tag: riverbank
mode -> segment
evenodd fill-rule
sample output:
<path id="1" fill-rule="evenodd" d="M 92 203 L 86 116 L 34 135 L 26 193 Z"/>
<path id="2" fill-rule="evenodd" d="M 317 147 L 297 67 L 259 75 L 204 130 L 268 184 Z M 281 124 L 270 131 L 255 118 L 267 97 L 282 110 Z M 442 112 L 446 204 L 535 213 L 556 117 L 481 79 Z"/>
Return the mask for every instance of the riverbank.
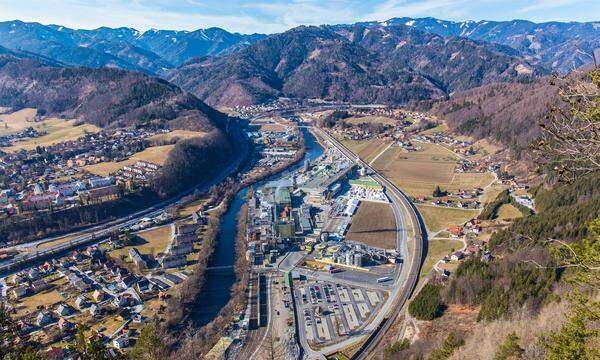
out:
<path id="1" fill-rule="evenodd" d="M 299 149 L 292 160 L 284 164 L 242 180 L 238 184 L 231 180 L 225 190 L 230 196 L 219 203 L 217 216 L 219 225 L 213 227 L 219 231 L 211 233 L 211 240 L 202 244 L 208 248 L 203 253 L 203 260 L 192 278 L 181 287 L 194 290 L 188 292 L 186 298 L 179 296 L 173 302 L 181 301 L 188 306 L 190 297 L 194 299 L 194 306 L 183 308 L 176 320 L 168 322 L 176 329 L 192 329 L 183 338 L 179 336 L 177 353 L 197 356 L 214 345 L 231 319 L 229 317 L 235 309 L 243 309 L 247 300 L 246 287 L 248 283 L 249 264 L 245 263 L 245 250 L 247 246 L 245 235 L 245 214 L 246 194 L 252 186 L 282 173 L 296 165 L 305 157 L 307 148 L 304 131 L 300 131 Z M 240 225 L 244 232 L 237 231 Z"/>

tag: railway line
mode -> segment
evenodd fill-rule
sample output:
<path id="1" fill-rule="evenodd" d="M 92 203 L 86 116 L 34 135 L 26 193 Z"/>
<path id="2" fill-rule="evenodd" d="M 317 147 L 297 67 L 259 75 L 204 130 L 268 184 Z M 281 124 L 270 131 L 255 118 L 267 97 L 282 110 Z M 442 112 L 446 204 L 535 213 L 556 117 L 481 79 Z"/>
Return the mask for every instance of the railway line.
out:
<path id="1" fill-rule="evenodd" d="M 344 145 L 324 130 L 318 129 L 319 134 L 325 138 L 340 151 L 347 156 L 351 158 L 355 158 L 358 164 L 371 172 L 373 178 L 383 184 L 386 188 L 403 206 L 410 218 L 414 234 L 414 253 L 410 260 L 410 265 L 409 272 L 400 292 L 399 297 L 395 299 L 393 304 L 389 312 L 383 319 L 380 324 L 369 336 L 352 358 L 357 360 L 368 359 L 381 344 L 385 335 L 389 330 L 413 292 L 418 282 L 420 271 L 425 254 L 427 238 L 424 224 L 416 208 L 404 193 L 394 184 L 351 151 Z"/>

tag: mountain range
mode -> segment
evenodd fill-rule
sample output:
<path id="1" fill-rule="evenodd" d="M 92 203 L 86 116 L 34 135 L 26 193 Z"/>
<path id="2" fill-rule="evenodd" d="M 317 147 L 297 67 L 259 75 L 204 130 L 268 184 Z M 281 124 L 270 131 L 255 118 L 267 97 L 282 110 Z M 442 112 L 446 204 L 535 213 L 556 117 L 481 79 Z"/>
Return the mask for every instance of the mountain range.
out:
<path id="1" fill-rule="evenodd" d="M 379 103 L 396 104 L 423 99 L 444 97 L 455 91 L 464 90 L 490 82 L 506 81 L 527 78 L 545 72 L 543 68 L 532 65 L 520 58 L 518 53 L 510 47 L 451 36 L 446 37 L 413 29 L 403 25 L 390 26 L 372 25 L 339 25 L 335 26 L 303 26 L 265 38 L 226 57 L 208 58 L 192 60 L 170 73 L 166 79 L 190 91 L 211 105 L 229 106 L 254 104 L 280 97 L 311 98 L 362 103 Z"/>
<path id="2" fill-rule="evenodd" d="M 446 98 L 456 93 L 489 84 L 504 82 L 525 82 L 551 71 L 565 72 L 592 63 L 592 50 L 600 46 L 600 23 L 535 23 L 521 20 L 505 21 L 475 21 L 456 22 L 427 18 L 395 18 L 382 22 L 369 22 L 346 25 L 300 26 L 278 34 L 268 35 L 259 34 L 245 35 L 214 28 L 191 31 L 151 30 L 143 32 L 130 28 L 101 28 L 90 30 L 78 30 L 56 25 L 12 21 L 0 23 L 0 52 L 56 67 L 119 68 L 161 77 L 190 92 L 209 105 L 227 107 L 260 103 L 281 97 L 312 98 L 360 103 L 403 104 L 427 99 Z"/>
<path id="3" fill-rule="evenodd" d="M 176 129 L 183 129 L 209 131 L 221 126 L 225 115 L 208 106 L 197 98 L 164 80 L 137 72 L 108 68 L 63 67 L 15 52 L 0 47 L 0 105 L 15 109 L 30 107 L 38 109 L 39 113 L 67 118 L 77 118 L 83 121 L 103 127 L 114 127 L 149 124 Z"/>
<path id="4" fill-rule="evenodd" d="M 69 66 L 104 67 L 115 67 L 160 75 L 194 57 L 222 55 L 249 44 L 266 36 L 264 35 L 245 35 L 233 33 L 217 28 L 201 29 L 194 31 L 147 30 L 143 33 L 131 28 L 111 28 L 103 27 L 92 30 L 78 30 L 56 25 L 44 25 L 37 23 L 28 23 L 20 21 L 0 22 L 0 45 L 13 50 L 35 53 L 55 60 Z"/>
<path id="5" fill-rule="evenodd" d="M 391 19 L 381 23 L 390 26 L 401 24 L 420 30 L 444 36 L 457 36 L 509 46 L 522 54 L 525 60 L 542 65 L 555 71 L 565 73 L 585 65 L 593 63 L 593 50 L 600 47 L 600 22 L 552 22 L 536 23 L 524 20 L 498 21 L 469 21 L 457 22 L 441 20 L 429 17 L 425 18 L 409 18 L 405 17 Z"/>

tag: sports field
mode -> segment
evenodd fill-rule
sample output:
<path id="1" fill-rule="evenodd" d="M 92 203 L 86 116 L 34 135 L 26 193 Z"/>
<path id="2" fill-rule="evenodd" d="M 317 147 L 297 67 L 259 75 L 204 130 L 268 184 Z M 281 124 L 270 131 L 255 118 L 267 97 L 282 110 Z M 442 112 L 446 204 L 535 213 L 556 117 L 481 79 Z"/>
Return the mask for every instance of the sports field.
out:
<path id="1" fill-rule="evenodd" d="M 349 240 L 358 241 L 370 246 L 381 248 L 392 249 L 396 249 L 396 225 L 393 212 L 389 204 L 362 201 L 356 213 L 353 217 L 349 231 L 346 237 Z"/>

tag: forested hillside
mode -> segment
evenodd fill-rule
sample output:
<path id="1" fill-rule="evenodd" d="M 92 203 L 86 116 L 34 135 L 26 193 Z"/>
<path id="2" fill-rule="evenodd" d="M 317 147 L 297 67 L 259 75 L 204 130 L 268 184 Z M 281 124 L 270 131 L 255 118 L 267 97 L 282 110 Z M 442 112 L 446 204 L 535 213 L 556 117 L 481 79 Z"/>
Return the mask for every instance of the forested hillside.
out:
<path id="1" fill-rule="evenodd" d="M 108 68 L 95 69 L 87 68 L 68 68 L 52 66 L 30 59 L 19 58 L 9 55 L 0 55 L 0 105 L 17 109 L 25 107 L 36 108 L 41 114 L 80 119 L 86 122 L 103 127 L 110 126 L 123 126 L 149 124 L 177 129 L 201 130 L 208 131 L 219 125 L 224 119 L 224 115 L 208 106 L 190 94 L 165 81 L 138 73 Z"/>
<path id="2" fill-rule="evenodd" d="M 412 344 L 395 344 L 386 349 L 396 359 L 422 359 L 424 348 L 430 359 L 512 359 L 598 359 L 600 306 L 598 288 L 600 284 L 600 167 L 597 160 L 599 152 L 588 149 L 597 149 L 600 131 L 600 70 L 578 78 L 563 82 L 554 98 L 559 100 L 550 103 L 556 110 L 546 110 L 543 125 L 537 133 L 540 140 L 534 143 L 532 156 L 542 165 L 540 169 L 544 178 L 542 185 L 533 190 L 536 212 L 517 219 L 509 225 L 496 231 L 485 245 L 489 253 L 485 256 L 471 256 L 461 262 L 448 279 L 434 278 L 415 298 L 409 308 L 411 315 L 421 320 L 434 319 L 431 327 L 435 328 L 438 316 L 441 325 L 454 329 L 462 328 L 460 336 L 451 331 L 441 348 L 432 350 L 426 339 L 420 339 Z M 476 313 L 479 324 L 470 326 L 465 333 L 465 324 L 449 324 L 444 310 L 451 306 Z M 508 192 L 503 192 L 483 210 L 481 218 L 493 218 L 496 206 L 513 201 Z"/>
<path id="3" fill-rule="evenodd" d="M 487 85 L 452 95 L 449 100 L 444 100 L 434 103 L 431 112 L 445 120 L 451 129 L 458 133 L 472 136 L 477 139 L 488 138 L 499 142 L 519 151 L 528 147 L 541 133 L 539 125 L 545 118 L 553 105 L 559 101 L 558 92 L 558 87 L 552 84 L 552 79 L 547 77 L 534 81 L 526 82 L 499 83 Z"/>
<path id="4" fill-rule="evenodd" d="M 519 58 L 517 53 L 511 48 L 454 37 L 446 38 L 412 29 L 402 25 L 392 27 L 352 25 L 344 26 L 334 26 L 308 27 L 302 26 L 261 40 L 227 57 L 203 59 L 189 62 L 172 73 L 168 79 L 212 105 L 232 106 L 253 104 L 274 99 L 280 96 L 308 99 L 313 98 L 360 103 L 402 104 L 411 101 L 443 97 L 454 91 L 463 90 L 490 82 L 506 81 L 535 76 L 544 70 L 531 65 Z"/>

